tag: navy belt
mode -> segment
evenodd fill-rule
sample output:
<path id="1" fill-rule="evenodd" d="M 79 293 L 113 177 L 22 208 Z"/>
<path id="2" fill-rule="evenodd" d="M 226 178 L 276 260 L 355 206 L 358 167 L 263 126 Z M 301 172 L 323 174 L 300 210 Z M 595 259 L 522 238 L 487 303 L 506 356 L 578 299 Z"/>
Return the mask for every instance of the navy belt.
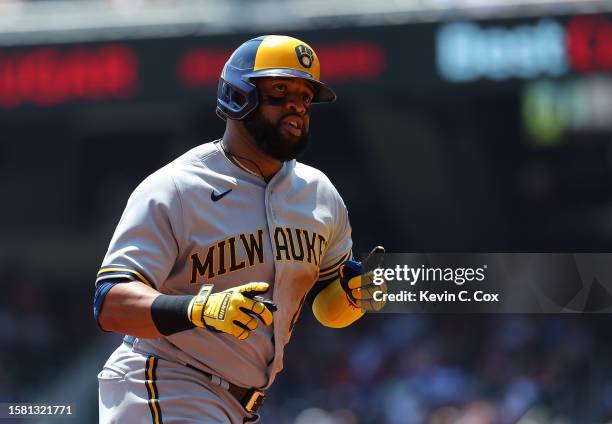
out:
<path id="1" fill-rule="evenodd" d="M 255 414 L 259 411 L 265 399 L 265 395 L 264 392 L 254 388 L 244 388 L 225 381 L 227 385 L 226 389 L 243 407 L 248 413 Z M 206 376 L 212 382 L 217 384 L 216 379 L 222 380 L 220 378 L 188 364 L 186 366 L 199 372 Z M 223 388 L 224 385 L 220 384 Z"/>

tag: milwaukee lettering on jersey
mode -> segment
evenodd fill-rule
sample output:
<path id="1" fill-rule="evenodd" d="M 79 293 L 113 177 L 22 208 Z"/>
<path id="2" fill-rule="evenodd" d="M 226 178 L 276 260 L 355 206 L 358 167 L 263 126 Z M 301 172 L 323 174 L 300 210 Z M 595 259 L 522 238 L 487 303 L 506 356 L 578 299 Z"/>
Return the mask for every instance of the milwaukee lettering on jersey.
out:
<path id="1" fill-rule="evenodd" d="M 327 240 L 321 235 L 317 233 L 302 229 L 285 227 L 276 227 L 274 231 L 274 244 L 276 253 L 275 260 L 282 260 L 305 261 L 319 266 L 321 258 L 327 245 Z"/>
<path id="2" fill-rule="evenodd" d="M 191 256 L 191 277 L 190 284 L 196 284 L 201 276 L 209 280 L 217 276 L 223 275 L 265 262 L 265 257 L 263 239 L 263 230 L 259 229 L 256 233 L 234 235 L 230 237 L 216 242 L 208 246 L 205 253 L 202 257 L 198 251 Z M 274 258 L 278 261 L 297 261 L 310 263 L 318 267 L 328 243 L 325 237 L 315 232 L 297 228 L 277 227 L 274 230 Z"/>

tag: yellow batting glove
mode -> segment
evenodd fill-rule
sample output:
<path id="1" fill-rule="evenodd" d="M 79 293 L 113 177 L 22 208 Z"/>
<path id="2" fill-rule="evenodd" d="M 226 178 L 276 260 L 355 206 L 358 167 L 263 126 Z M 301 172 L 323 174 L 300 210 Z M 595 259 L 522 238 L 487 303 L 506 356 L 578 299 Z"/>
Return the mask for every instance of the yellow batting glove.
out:
<path id="1" fill-rule="evenodd" d="M 345 292 L 351 304 L 363 311 L 380 311 L 386 303 L 382 295 L 387 293 L 386 281 L 380 284 L 373 284 L 373 271 L 363 274 L 363 266 L 357 261 L 349 260 L 342 265 L 339 271 L 341 285 Z"/>
<path id="2" fill-rule="evenodd" d="M 203 285 L 198 293 L 191 302 L 188 309 L 188 317 L 196 326 L 210 329 L 214 331 L 228 333 L 241 340 L 246 339 L 252 331 L 258 327 L 258 319 L 268 326 L 273 322 L 272 312 L 263 301 L 253 299 L 256 295 L 266 293 L 269 288 L 269 284 L 264 282 L 252 282 L 217 293 L 212 293 L 213 285 L 209 284 Z M 274 310 L 274 305 L 270 302 L 266 302 Z"/>

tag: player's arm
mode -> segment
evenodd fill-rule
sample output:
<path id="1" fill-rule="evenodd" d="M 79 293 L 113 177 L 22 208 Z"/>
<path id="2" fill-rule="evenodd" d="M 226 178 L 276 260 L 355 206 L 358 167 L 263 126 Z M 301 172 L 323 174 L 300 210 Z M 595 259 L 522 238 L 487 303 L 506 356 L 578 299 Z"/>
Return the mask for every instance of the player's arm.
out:
<path id="1" fill-rule="evenodd" d="M 360 318 L 369 310 L 378 311 L 384 306 L 384 301 L 375 299 L 375 291 L 386 292 L 386 284 L 374 284 L 371 271 L 372 261 L 379 259 L 373 254 L 381 255 L 385 249 L 379 246 L 375 248 L 363 264 L 353 260 L 348 260 L 339 267 L 338 278 L 324 284 L 324 288 L 320 288 L 313 295 L 312 306 L 313 314 L 322 325 L 333 328 L 342 328 L 351 324 Z"/>
<path id="2" fill-rule="evenodd" d="M 157 328 L 152 318 L 151 311 L 152 304 L 157 297 L 161 295 L 158 291 L 140 282 L 133 281 L 115 284 L 110 288 L 105 297 L 98 318 L 98 323 L 103 330 L 132 335 L 137 337 L 146 338 L 156 338 L 162 335 Z"/>
<path id="3" fill-rule="evenodd" d="M 342 288 L 339 279 L 335 279 L 316 295 L 312 303 L 312 311 L 317 320 L 324 326 L 334 328 L 342 328 L 351 324 L 364 315 L 364 312 L 355 304 L 350 301 L 346 293 Z"/>
<path id="4" fill-rule="evenodd" d="M 212 293 L 213 285 L 204 285 L 196 296 L 179 296 L 165 295 L 142 283 L 134 282 L 108 282 L 100 284 L 97 288 L 94 303 L 94 313 L 102 329 L 143 338 L 152 338 L 169 335 L 196 327 L 204 328 L 218 332 L 228 333 L 241 340 L 246 339 L 258 325 L 258 321 L 262 321 L 265 325 L 271 325 L 273 318 L 270 308 L 274 308 L 273 304 L 266 306 L 266 300 L 258 301 L 256 295 L 266 292 L 270 286 L 266 283 L 249 283 L 217 293 Z"/>

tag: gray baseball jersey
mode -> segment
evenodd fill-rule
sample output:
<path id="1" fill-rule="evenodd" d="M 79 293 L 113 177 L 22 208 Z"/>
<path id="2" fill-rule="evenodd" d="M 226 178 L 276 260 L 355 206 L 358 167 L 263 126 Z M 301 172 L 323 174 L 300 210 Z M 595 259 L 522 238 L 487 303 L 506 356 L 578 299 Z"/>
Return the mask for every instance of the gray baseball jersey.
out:
<path id="1" fill-rule="evenodd" d="M 196 294 L 203 283 L 213 283 L 215 292 L 253 281 L 269 282 L 273 286 L 267 294 L 278 306 L 272 327 L 261 325 L 243 342 L 230 335 L 197 328 L 156 339 L 135 339 L 134 350 L 198 368 L 243 387 L 267 388 L 282 368 L 284 347 L 288 341 L 307 294 L 317 280 L 325 280 L 336 275 L 340 264 L 349 258 L 352 246 L 351 230 L 345 205 L 335 188 L 322 172 L 293 160 L 285 162 L 280 170 L 268 183 L 238 167 L 226 157 L 218 142 L 198 146 L 146 178 L 132 193 L 112 239 L 96 281 L 112 278 L 137 280 L 169 295 Z"/>

